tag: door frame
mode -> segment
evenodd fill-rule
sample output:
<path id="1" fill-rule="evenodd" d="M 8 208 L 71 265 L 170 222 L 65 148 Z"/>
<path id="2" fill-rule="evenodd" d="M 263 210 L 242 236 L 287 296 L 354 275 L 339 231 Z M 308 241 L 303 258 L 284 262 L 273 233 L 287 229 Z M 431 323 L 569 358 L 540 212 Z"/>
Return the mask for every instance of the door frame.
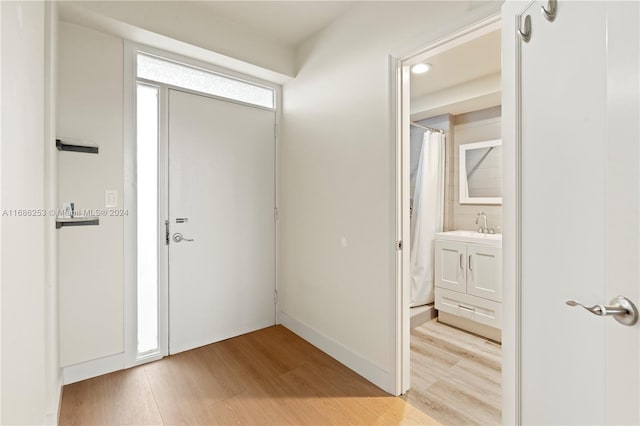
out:
<path id="1" fill-rule="evenodd" d="M 242 102 L 195 91 L 184 88 L 138 78 L 136 70 L 137 56 L 139 52 L 146 53 L 166 59 L 263 86 L 273 89 L 275 96 L 274 110 L 275 114 L 274 173 L 274 205 L 277 211 L 279 204 L 278 175 L 278 158 L 280 139 L 280 129 L 282 106 L 282 85 L 177 54 L 126 40 L 124 40 L 124 184 L 123 205 L 125 210 L 129 212 L 124 221 L 124 367 L 128 368 L 163 358 L 169 354 L 169 316 L 168 247 L 164 243 L 164 222 L 168 217 L 168 117 L 168 90 L 173 89 L 235 103 L 246 104 Z M 136 181 L 136 88 L 138 83 L 159 87 L 158 136 L 159 187 L 158 191 L 159 215 L 158 219 L 159 237 L 158 310 L 158 352 L 138 358 L 137 353 L 137 276 Z M 278 288 L 277 264 L 278 260 L 278 220 L 274 224 L 274 279 L 276 295 Z M 274 311 L 275 323 L 279 325 L 278 310 L 278 301 L 275 297 Z M 268 109 L 260 106 L 245 104 L 253 107 Z"/>
<path id="2" fill-rule="evenodd" d="M 394 103 L 392 121 L 395 143 L 395 187 L 396 245 L 396 326 L 395 353 L 396 365 L 395 374 L 397 395 L 406 392 L 410 386 L 410 252 L 409 183 L 410 105 L 410 66 L 490 31 L 505 28 L 502 19 L 503 13 L 499 12 L 475 19 L 474 23 L 451 30 L 442 37 L 404 55 L 390 55 Z M 519 156 L 516 117 L 511 111 L 506 115 L 503 111 L 502 121 L 504 153 L 503 160 L 504 173 L 503 208 L 503 249 L 508 255 L 503 257 L 503 299 L 502 384 L 502 424 L 518 424 L 520 417 L 520 378 L 519 374 L 520 346 L 519 342 L 520 330 L 519 314 L 521 303 L 520 297 L 519 264 L 519 217 Z M 515 87 L 511 86 L 516 80 L 515 58 L 511 54 L 504 55 L 505 51 L 514 52 L 515 45 L 519 46 L 514 32 L 502 31 L 503 71 L 503 109 L 515 109 L 518 101 L 514 96 Z M 521 8 L 523 2 L 518 2 Z"/>

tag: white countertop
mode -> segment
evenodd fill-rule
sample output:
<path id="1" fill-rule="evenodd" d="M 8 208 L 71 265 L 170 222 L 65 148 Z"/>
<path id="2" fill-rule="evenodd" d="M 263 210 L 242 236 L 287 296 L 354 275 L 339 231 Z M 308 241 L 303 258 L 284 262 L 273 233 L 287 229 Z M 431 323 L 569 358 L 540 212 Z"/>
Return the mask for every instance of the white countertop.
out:
<path id="1" fill-rule="evenodd" d="M 465 242 L 489 245 L 497 247 L 501 247 L 502 243 L 502 234 L 485 234 L 474 231 L 462 230 L 457 230 L 453 231 L 435 233 L 435 238 L 439 240 L 443 240 Z"/>

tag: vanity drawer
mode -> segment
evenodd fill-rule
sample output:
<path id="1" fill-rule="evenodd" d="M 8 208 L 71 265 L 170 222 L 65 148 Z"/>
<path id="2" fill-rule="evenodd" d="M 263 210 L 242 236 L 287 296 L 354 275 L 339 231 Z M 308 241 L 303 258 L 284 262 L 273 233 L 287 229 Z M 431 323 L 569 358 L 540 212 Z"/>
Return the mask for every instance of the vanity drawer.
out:
<path id="1" fill-rule="evenodd" d="M 493 301 L 441 288 L 436 288 L 435 293 L 435 309 L 445 312 L 485 325 L 496 328 L 501 329 L 502 321 L 502 304 L 498 302 Z"/>

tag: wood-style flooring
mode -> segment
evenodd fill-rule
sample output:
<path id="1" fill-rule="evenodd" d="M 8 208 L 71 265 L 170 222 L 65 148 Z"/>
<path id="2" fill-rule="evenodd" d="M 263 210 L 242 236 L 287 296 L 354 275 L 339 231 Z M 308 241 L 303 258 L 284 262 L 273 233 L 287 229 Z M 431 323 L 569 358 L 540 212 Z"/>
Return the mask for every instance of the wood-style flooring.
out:
<path id="1" fill-rule="evenodd" d="M 340 424 L 363 425 L 393 425 L 398 424 L 433 425 L 439 423 L 400 398 L 392 397 L 330 357 L 281 326 L 275 326 L 165 358 L 159 361 L 64 386 L 59 425 L 169 425 L 182 424 L 223 425 L 321 425 Z"/>
<path id="2" fill-rule="evenodd" d="M 444 425 L 497 425 L 501 423 L 501 346 L 497 343 L 438 322 L 436 318 L 411 330 L 411 389 L 402 398 Z"/>

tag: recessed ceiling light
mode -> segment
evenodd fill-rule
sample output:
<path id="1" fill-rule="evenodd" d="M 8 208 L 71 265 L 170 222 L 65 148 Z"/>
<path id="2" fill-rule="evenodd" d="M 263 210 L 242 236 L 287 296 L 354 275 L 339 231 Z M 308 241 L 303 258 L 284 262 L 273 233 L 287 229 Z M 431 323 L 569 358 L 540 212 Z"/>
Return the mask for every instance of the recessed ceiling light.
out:
<path id="1" fill-rule="evenodd" d="M 420 63 L 412 66 L 411 69 L 412 73 L 417 74 L 422 74 L 428 72 L 431 68 L 431 64 L 425 63 Z"/>

